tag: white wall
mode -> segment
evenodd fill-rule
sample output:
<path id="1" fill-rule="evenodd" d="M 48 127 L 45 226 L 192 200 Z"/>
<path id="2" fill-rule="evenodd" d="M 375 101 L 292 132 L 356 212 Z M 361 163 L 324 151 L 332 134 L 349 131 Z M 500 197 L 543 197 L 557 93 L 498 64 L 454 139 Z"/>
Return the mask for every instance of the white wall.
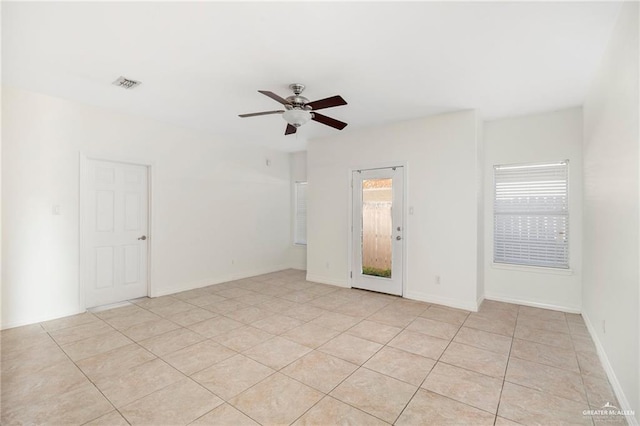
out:
<path id="1" fill-rule="evenodd" d="M 307 154 L 305 150 L 300 152 L 295 152 L 290 154 L 291 180 L 291 212 L 292 216 L 291 227 L 291 234 L 290 265 L 293 268 L 302 270 L 306 270 L 307 258 L 307 246 L 293 243 L 295 223 L 295 182 L 307 182 Z"/>
<path id="2" fill-rule="evenodd" d="M 581 312 L 582 227 L 582 108 L 573 108 L 548 113 L 484 122 L 484 190 L 485 298 L 575 312 Z M 570 273 L 559 272 L 544 268 L 532 268 L 493 264 L 493 202 L 494 192 L 493 181 L 493 165 L 556 161 L 569 159 L 569 231 Z"/>
<path id="3" fill-rule="evenodd" d="M 473 310 L 477 309 L 477 187 L 476 116 L 474 110 L 397 123 L 365 130 L 355 131 L 309 142 L 307 155 L 309 189 L 307 278 L 312 280 L 349 287 L 350 181 L 350 169 L 407 163 L 405 209 L 414 208 L 414 215 L 408 215 L 405 230 L 407 269 L 405 277 L 406 287 L 405 297 L 429 301 Z M 435 275 L 441 275 L 441 284 L 435 285 Z"/>
<path id="4" fill-rule="evenodd" d="M 78 257 L 79 153 L 83 152 L 133 160 L 153 161 L 153 227 L 150 240 L 153 258 L 151 274 L 153 296 L 287 267 L 290 247 L 290 175 L 289 154 L 241 145 L 236 142 L 217 139 L 143 118 L 121 115 L 105 110 L 17 89 L 4 87 L 2 98 L 3 125 L 2 130 L 2 224 L 4 231 L 2 245 L 2 327 L 6 328 L 80 312 L 84 308 L 79 300 Z M 61 216 L 52 215 L 53 204 L 61 205 Z M 272 161 L 267 168 L 266 158 Z"/>
<path id="5" fill-rule="evenodd" d="M 638 75 L 639 71 L 638 2 L 628 2 L 622 6 L 618 22 L 584 105 L 584 226 L 583 313 L 620 402 L 624 408 L 636 410 L 636 423 L 640 418 L 640 366 L 639 335 L 640 288 L 639 185 L 639 116 Z M 602 326 L 606 320 L 606 333 Z"/>

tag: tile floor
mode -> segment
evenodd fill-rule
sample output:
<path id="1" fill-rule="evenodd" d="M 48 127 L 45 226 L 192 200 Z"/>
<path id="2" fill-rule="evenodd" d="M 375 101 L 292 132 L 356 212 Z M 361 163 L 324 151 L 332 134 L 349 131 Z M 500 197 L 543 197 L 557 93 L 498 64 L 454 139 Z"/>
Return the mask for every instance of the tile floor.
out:
<path id="1" fill-rule="evenodd" d="M 617 404 L 581 316 L 489 301 L 475 313 L 374 293 L 306 282 L 302 271 L 288 270 L 162 297 L 133 300 L 130 305 L 2 331 L 1 424 L 174 425 L 201 424 L 230 425 L 304 425 L 547 424 L 589 424 L 623 419 L 595 419 L 582 415 L 583 410 L 600 408 L 607 402 Z"/>

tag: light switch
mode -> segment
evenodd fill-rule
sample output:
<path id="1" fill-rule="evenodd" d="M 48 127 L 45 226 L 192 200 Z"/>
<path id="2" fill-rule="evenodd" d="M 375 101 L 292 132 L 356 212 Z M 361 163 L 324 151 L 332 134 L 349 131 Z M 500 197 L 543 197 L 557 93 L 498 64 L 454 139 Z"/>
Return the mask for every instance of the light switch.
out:
<path id="1" fill-rule="evenodd" d="M 412 206 L 410 207 L 409 208 L 409 215 L 413 215 L 414 213 L 414 207 Z"/>

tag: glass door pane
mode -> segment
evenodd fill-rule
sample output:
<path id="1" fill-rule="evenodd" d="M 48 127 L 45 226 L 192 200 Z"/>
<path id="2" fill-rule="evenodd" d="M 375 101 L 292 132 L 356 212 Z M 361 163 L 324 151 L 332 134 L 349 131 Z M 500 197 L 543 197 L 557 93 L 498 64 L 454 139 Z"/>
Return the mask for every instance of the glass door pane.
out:
<path id="1" fill-rule="evenodd" d="M 391 178 L 382 178 L 378 179 L 362 179 L 362 227 L 361 231 L 362 257 L 362 274 L 372 276 L 391 278 L 392 272 L 392 251 L 393 225 L 392 214 L 393 186 Z"/>

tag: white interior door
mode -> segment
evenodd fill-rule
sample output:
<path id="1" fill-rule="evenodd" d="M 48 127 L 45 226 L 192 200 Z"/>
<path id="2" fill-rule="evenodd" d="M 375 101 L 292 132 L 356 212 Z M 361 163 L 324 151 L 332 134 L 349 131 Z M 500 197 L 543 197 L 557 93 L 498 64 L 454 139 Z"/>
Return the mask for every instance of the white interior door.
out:
<path id="1" fill-rule="evenodd" d="M 397 295 L 403 295 L 403 216 L 403 167 L 395 167 L 381 169 L 353 171 L 353 236 L 352 287 Z"/>
<path id="2" fill-rule="evenodd" d="M 85 297 L 85 303 L 87 308 L 123 301 L 147 295 L 148 219 L 148 168 L 144 166 L 105 161 L 87 160 L 83 198 L 84 219 L 83 224 L 83 262 Z"/>

